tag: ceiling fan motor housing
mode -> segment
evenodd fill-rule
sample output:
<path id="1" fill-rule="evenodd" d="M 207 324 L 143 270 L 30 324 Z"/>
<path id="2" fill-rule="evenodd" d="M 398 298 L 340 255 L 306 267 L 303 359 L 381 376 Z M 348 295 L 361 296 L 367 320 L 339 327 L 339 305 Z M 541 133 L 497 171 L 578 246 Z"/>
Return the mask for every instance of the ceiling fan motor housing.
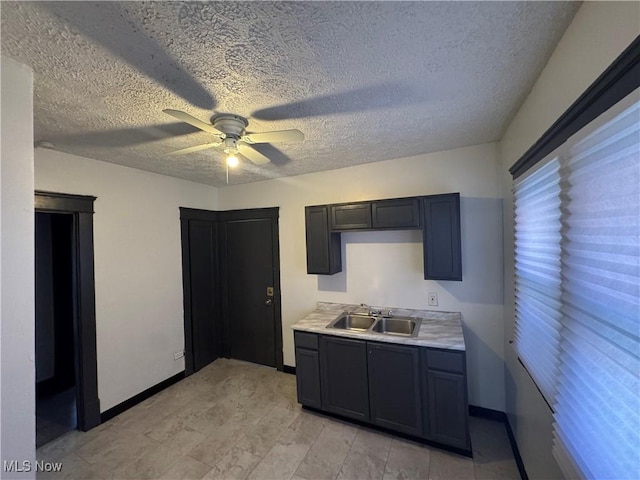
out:
<path id="1" fill-rule="evenodd" d="M 227 138 L 230 137 L 240 138 L 245 133 L 245 129 L 248 125 L 248 121 L 243 117 L 232 114 L 219 114 L 212 118 L 212 125 L 218 130 L 224 133 Z"/>

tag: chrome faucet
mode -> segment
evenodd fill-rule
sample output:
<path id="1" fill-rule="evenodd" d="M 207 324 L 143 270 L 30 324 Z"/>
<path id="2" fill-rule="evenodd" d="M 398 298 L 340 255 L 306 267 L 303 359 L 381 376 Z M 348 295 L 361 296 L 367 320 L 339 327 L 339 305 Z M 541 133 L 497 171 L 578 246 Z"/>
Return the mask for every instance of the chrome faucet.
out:
<path id="1" fill-rule="evenodd" d="M 373 316 L 378 316 L 391 317 L 394 315 L 393 314 L 392 310 L 387 310 L 389 311 L 384 312 L 380 309 L 376 309 L 364 303 L 361 303 L 360 306 L 361 307 L 370 309 L 368 311 L 368 315 Z"/>

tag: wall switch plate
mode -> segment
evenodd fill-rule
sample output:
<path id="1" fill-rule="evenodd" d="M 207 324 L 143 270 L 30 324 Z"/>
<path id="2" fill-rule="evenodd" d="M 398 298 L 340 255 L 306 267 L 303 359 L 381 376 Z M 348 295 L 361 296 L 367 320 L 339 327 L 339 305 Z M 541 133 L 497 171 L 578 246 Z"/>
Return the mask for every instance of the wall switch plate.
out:
<path id="1" fill-rule="evenodd" d="M 428 293 L 428 305 L 431 306 L 438 306 L 438 298 L 437 293 Z"/>
<path id="2" fill-rule="evenodd" d="M 183 357 L 184 357 L 184 351 L 180 351 L 182 352 L 178 352 L 174 353 L 174 360 L 177 360 Z"/>

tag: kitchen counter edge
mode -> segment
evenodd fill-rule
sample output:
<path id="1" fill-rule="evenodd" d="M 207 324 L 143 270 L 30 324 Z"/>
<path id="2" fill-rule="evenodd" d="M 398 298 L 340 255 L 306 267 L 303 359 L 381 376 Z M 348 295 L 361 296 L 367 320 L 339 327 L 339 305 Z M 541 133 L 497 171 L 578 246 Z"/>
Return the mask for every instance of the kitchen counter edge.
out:
<path id="1" fill-rule="evenodd" d="M 318 302 L 317 309 L 291 326 L 292 330 L 349 338 L 389 343 L 464 351 L 466 350 L 462 326 L 461 314 L 457 312 L 448 312 L 387 307 L 374 307 L 383 311 L 392 310 L 395 316 L 418 317 L 423 319 L 418 335 L 414 337 L 405 337 L 374 333 L 356 332 L 345 330 L 327 328 L 328 324 L 334 320 L 341 314 L 346 311 L 354 313 L 367 313 L 369 308 L 356 305 L 325 302 Z"/>

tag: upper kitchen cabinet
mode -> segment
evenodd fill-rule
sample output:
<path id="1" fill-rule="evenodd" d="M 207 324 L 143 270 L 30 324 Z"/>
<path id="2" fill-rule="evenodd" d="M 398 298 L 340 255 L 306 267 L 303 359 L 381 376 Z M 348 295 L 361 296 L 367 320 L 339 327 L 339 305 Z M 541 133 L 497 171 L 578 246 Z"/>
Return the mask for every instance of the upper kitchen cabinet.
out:
<path id="1" fill-rule="evenodd" d="M 312 274 L 323 274 L 330 275 L 341 271 L 341 249 L 340 234 L 331 231 L 329 223 L 329 205 L 311 206 L 305 208 L 306 241 L 307 261 L 307 273 Z"/>
<path id="2" fill-rule="evenodd" d="M 453 280 L 462 281 L 461 254 L 460 209 L 460 198 L 459 193 L 448 194 L 428 196 L 423 198 L 424 232 L 423 238 L 424 254 L 424 278 L 432 280 Z"/>
<path id="3" fill-rule="evenodd" d="M 424 279 L 462 281 L 461 262 L 460 212 L 460 198 L 459 193 L 439 195 L 378 200 L 306 207 L 307 273 L 332 275 L 341 271 L 341 253 L 340 232 L 402 229 L 423 229 L 424 259 Z"/>
<path id="4" fill-rule="evenodd" d="M 358 203 L 334 205 L 330 205 L 331 219 L 331 229 L 337 231 L 371 229 L 372 224 L 371 215 L 371 202 L 358 202 Z"/>
<path id="5" fill-rule="evenodd" d="M 371 202 L 372 224 L 373 229 L 412 229 L 420 227 L 420 198 L 412 198 L 382 200 Z"/>

